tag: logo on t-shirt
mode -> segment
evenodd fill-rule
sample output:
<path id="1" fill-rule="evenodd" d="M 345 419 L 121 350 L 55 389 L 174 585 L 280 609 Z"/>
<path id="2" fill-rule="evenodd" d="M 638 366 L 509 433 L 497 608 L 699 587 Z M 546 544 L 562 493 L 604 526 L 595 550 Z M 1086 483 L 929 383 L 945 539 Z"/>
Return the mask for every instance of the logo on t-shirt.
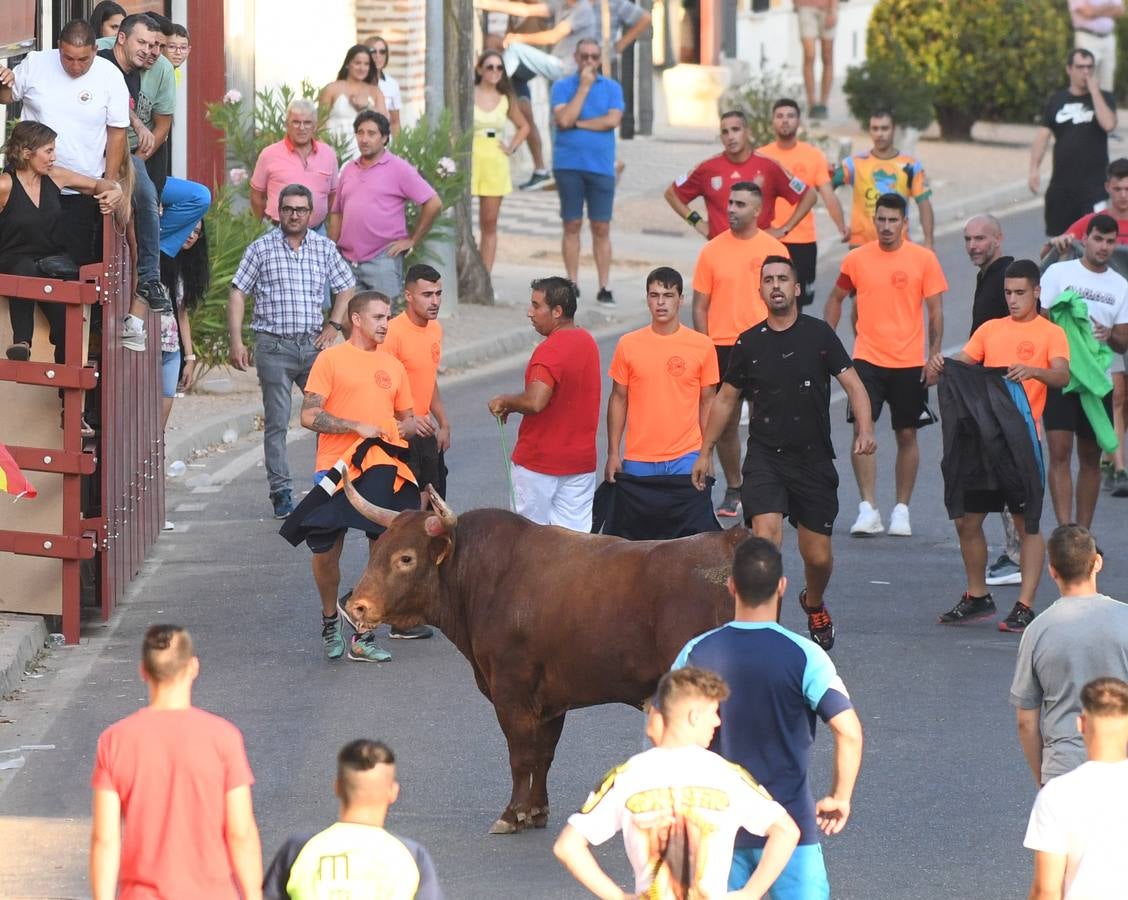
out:
<path id="1" fill-rule="evenodd" d="M 1029 360 L 1035 355 L 1036 349 L 1033 342 L 1024 340 L 1020 342 L 1017 348 L 1017 355 L 1019 359 L 1024 361 Z"/>
<path id="2" fill-rule="evenodd" d="M 440 363 L 441 353 L 441 348 L 439 342 L 434 342 L 431 346 L 431 355 L 432 361 L 436 364 Z"/>
<path id="3" fill-rule="evenodd" d="M 893 287 L 899 290 L 904 290 L 908 285 L 909 280 L 906 272 L 898 270 L 892 273 L 891 278 L 891 283 Z"/>
<path id="4" fill-rule="evenodd" d="M 710 180 L 710 186 L 714 191 L 718 191 L 722 188 L 723 184 L 723 180 L 721 176 L 713 176 Z"/>
<path id="5" fill-rule="evenodd" d="M 1068 122 L 1077 125 L 1089 123 L 1094 119 L 1095 111 L 1091 108 L 1087 108 L 1085 104 L 1081 102 L 1066 103 L 1057 111 L 1055 119 L 1057 124 L 1064 124 Z"/>
<path id="6" fill-rule="evenodd" d="M 387 390 L 392 387 L 392 380 L 389 374 L 383 370 L 378 370 L 374 376 L 375 383 L 382 389 Z"/>
<path id="7" fill-rule="evenodd" d="M 669 358 L 666 365 L 667 372 L 673 377 L 678 378 L 685 374 L 686 366 L 685 360 L 681 357 L 676 355 Z"/>
<path id="8" fill-rule="evenodd" d="M 93 98 L 92 92 L 86 89 L 84 89 L 79 92 L 78 97 L 79 102 L 83 104 L 89 103 Z"/>

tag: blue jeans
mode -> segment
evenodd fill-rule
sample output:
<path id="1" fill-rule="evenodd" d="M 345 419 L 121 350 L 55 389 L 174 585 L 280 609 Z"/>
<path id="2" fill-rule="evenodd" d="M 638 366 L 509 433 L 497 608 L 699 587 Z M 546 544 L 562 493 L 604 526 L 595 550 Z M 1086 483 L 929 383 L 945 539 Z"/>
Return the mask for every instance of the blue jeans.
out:
<path id="1" fill-rule="evenodd" d="M 204 185 L 184 179 L 168 177 L 161 195 L 162 211 L 160 217 L 160 252 L 169 257 L 175 257 L 198 222 L 203 218 L 211 203 L 210 191 Z"/>
<path id="2" fill-rule="evenodd" d="M 166 351 L 162 350 L 161 367 L 162 396 L 166 398 L 175 398 L 180 374 L 181 353 L 179 349 L 174 351 Z"/>
<path id="3" fill-rule="evenodd" d="M 281 336 L 260 332 L 255 336 L 255 363 L 262 393 L 264 410 L 264 459 L 271 494 L 292 490 L 292 481 L 287 457 L 286 438 L 292 411 L 292 388 L 296 384 L 303 392 L 310 369 L 319 352 L 314 345 L 314 335 Z"/>
<path id="4" fill-rule="evenodd" d="M 160 251 L 160 221 L 156 188 L 149 176 L 144 161 L 135 155 L 132 157 L 135 179 L 135 185 L 132 198 L 135 215 L 135 229 L 138 252 L 137 269 L 139 286 L 160 281 L 159 255 Z"/>
<path id="5" fill-rule="evenodd" d="M 622 472 L 628 475 L 639 477 L 661 476 L 668 475 L 689 475 L 699 455 L 699 451 L 692 451 L 680 457 L 666 461 L 654 462 L 645 462 L 629 460 L 622 460 Z"/>
<path id="6" fill-rule="evenodd" d="M 403 255 L 394 257 L 386 255 L 386 251 L 382 251 L 371 259 L 354 263 L 350 262 L 357 284 L 358 290 L 374 290 L 384 294 L 393 301 L 403 293 Z"/>
<path id="7" fill-rule="evenodd" d="M 797 845 L 783 871 L 769 891 L 769 900 L 829 900 L 831 894 L 820 843 Z M 763 848 L 738 848 L 734 851 L 728 886 L 728 891 L 736 891 L 744 887 L 763 854 Z"/>

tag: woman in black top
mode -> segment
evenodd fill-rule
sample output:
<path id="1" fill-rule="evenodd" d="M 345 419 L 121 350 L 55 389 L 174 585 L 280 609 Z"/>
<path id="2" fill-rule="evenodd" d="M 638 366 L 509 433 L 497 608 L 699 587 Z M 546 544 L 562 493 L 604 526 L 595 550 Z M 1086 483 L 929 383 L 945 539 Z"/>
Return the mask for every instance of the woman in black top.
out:
<path id="1" fill-rule="evenodd" d="M 122 196 L 121 187 L 114 181 L 88 177 L 54 165 L 56 132 L 43 123 L 19 122 L 12 130 L 5 149 L 7 168 L 0 175 L 0 273 L 34 277 L 45 277 L 37 263 L 44 258 L 64 254 L 66 250 L 61 224 L 60 190 L 64 187 L 96 197 L 104 214 L 112 211 Z M 5 353 L 12 360 L 29 360 L 34 324 L 34 301 L 9 298 L 9 312 L 14 340 Z M 39 306 L 49 322 L 56 362 L 63 362 L 65 307 L 61 304 L 39 301 Z"/>

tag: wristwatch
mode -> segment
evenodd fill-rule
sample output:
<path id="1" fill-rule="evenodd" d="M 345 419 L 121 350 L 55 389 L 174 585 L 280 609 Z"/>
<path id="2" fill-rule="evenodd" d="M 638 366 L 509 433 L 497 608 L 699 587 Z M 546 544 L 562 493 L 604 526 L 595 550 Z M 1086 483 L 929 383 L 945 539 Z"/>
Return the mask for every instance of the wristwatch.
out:
<path id="1" fill-rule="evenodd" d="M 331 327 L 339 332 L 343 332 L 343 328 L 342 324 L 332 320 L 327 320 L 325 324 L 327 327 Z"/>

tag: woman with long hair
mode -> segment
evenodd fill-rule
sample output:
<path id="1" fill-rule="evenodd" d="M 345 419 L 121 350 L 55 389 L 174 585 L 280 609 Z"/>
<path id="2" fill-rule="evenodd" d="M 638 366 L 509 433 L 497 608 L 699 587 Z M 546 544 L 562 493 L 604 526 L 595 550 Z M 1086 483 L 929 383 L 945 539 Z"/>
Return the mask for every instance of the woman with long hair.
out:
<path id="1" fill-rule="evenodd" d="M 119 4 L 110 0 L 103 0 L 94 7 L 89 20 L 96 37 L 116 37 L 122 20 L 126 15 L 125 9 Z"/>
<path id="2" fill-rule="evenodd" d="M 474 98 L 474 127 L 471 162 L 471 194 L 479 198 L 479 249 L 486 268 L 492 271 L 497 248 L 497 222 L 503 197 L 512 192 L 509 158 L 527 137 L 530 127 L 518 105 L 509 79 L 505 71 L 502 55 L 498 50 L 487 50 L 481 54 L 476 64 Z M 505 141 L 506 122 L 512 122 L 516 130 L 511 140 Z"/>
<path id="3" fill-rule="evenodd" d="M 197 222 L 175 256 L 161 254 L 161 279 L 173 300 L 174 312 L 161 315 L 162 382 L 163 394 L 163 424 L 166 424 L 176 395 L 191 385 L 196 363 L 192 338 L 190 315 L 206 295 L 210 287 L 211 277 L 207 235 L 203 219 Z"/>
<path id="4" fill-rule="evenodd" d="M 388 108 L 385 97 L 377 82 L 377 70 L 370 51 L 365 45 L 355 45 L 348 50 L 336 80 L 325 86 L 319 94 L 319 104 L 328 110 L 327 129 L 344 142 L 344 157 L 342 163 L 356 158 L 358 154 L 354 132 L 354 119 L 359 112 L 366 109 L 388 115 Z"/>
<path id="5" fill-rule="evenodd" d="M 368 40 L 367 45 L 371 53 L 377 72 L 378 83 L 387 103 L 388 116 L 391 126 L 391 133 L 393 138 L 399 134 L 401 129 L 400 112 L 402 108 L 402 98 L 400 88 L 396 79 L 386 72 L 390 53 L 389 45 L 384 38 L 376 36 Z"/>

